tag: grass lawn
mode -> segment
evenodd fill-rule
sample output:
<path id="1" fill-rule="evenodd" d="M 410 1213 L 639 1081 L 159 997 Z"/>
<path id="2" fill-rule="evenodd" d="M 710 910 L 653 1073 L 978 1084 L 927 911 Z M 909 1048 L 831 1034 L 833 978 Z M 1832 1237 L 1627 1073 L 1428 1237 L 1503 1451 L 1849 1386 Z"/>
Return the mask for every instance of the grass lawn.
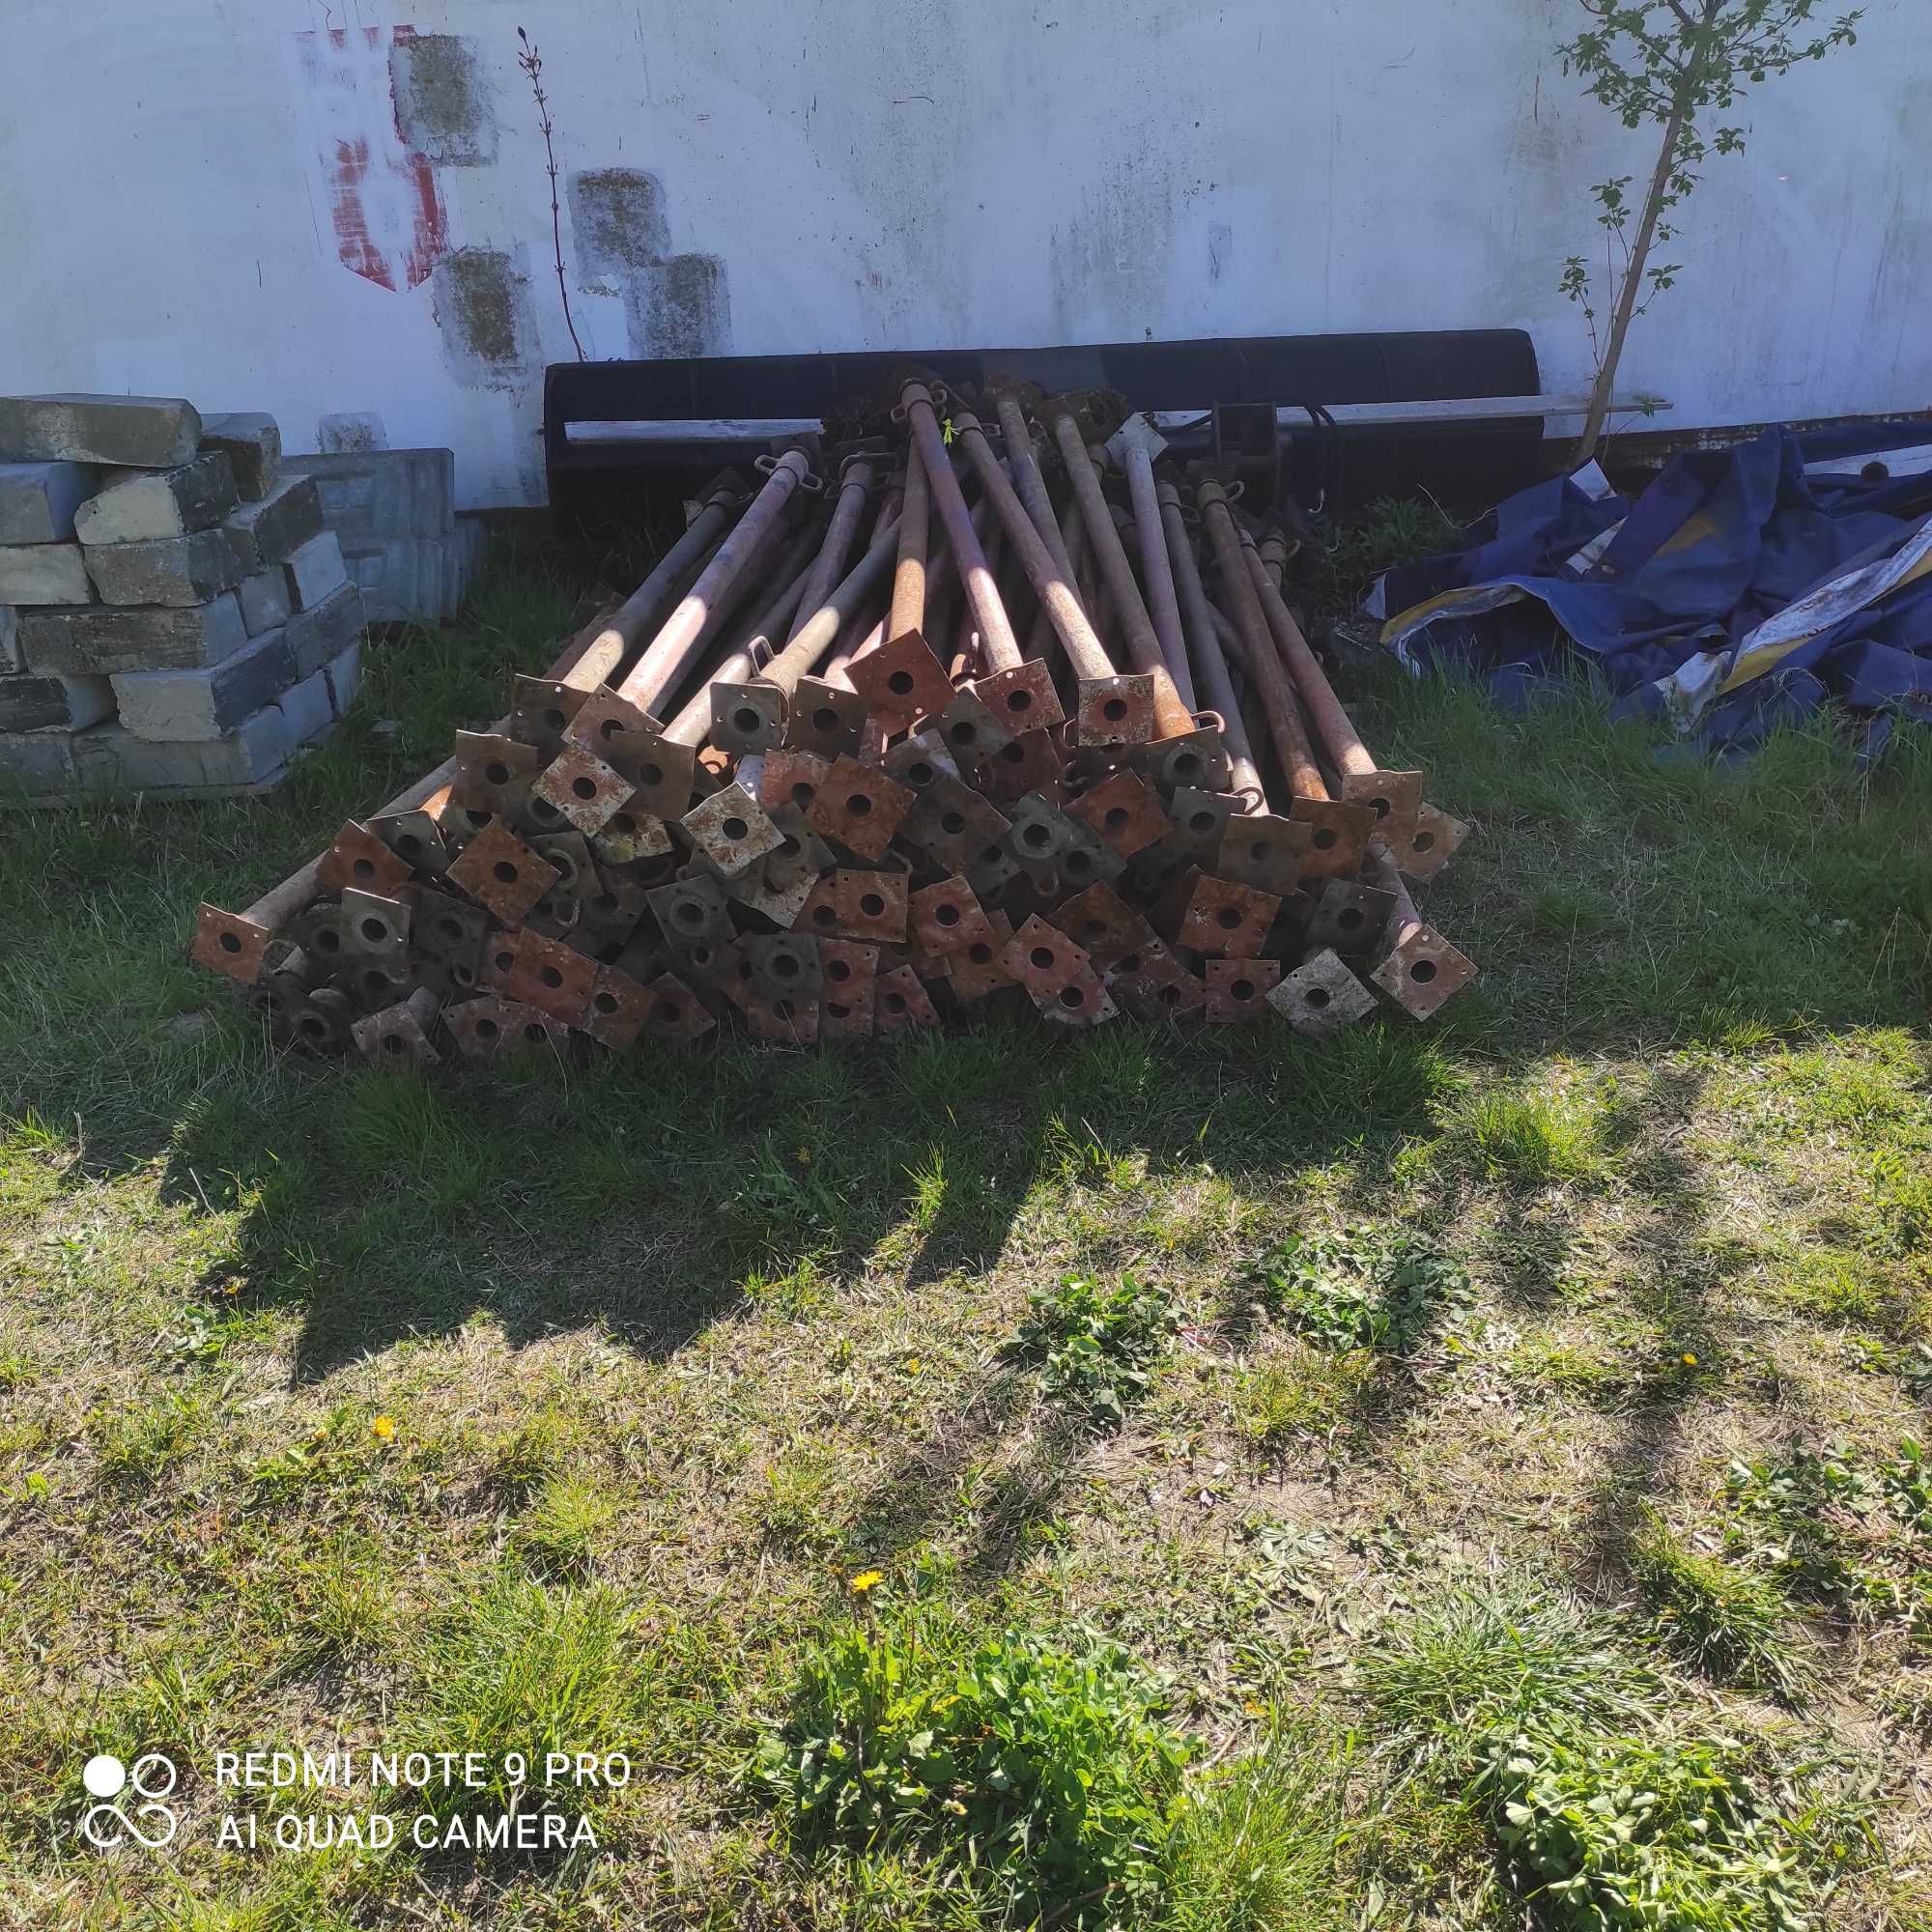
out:
<path id="1" fill-rule="evenodd" d="M 7 814 L 0 867 L 0 1925 L 962 1927 L 1932 1927 L 1932 1472 L 1917 1447 L 1932 1379 L 1932 754 L 1920 734 L 1866 777 L 1825 735 L 1784 737 L 1738 772 L 1669 759 L 1583 702 L 1510 719 L 1467 690 L 1352 675 L 1371 741 L 1479 830 L 1423 904 L 1484 973 L 1432 1031 L 1393 1017 L 1321 1046 L 1275 1028 L 1172 1036 L 1130 1023 L 1051 1038 L 1027 1017 L 846 1053 L 724 1050 L 401 1073 L 277 1057 L 245 1009 L 184 962 L 195 901 L 243 903 L 499 708 L 509 670 L 544 665 L 579 601 L 529 556 L 505 555 L 454 629 L 378 648 L 356 718 L 274 798 L 188 810 L 126 803 Z M 473 1787 L 223 1789 L 215 1751 L 477 1752 Z M 97 1853 L 76 1837 L 90 1752 L 177 1759 L 175 1842 Z M 472 1844 L 476 1820 L 550 1809 L 598 1841 L 523 1853 Z M 543 1781 L 550 1752 L 625 1753 L 625 1781 Z M 306 1846 L 376 1809 L 403 1823 L 391 1848 Z M 1358 539 L 1323 580 L 1339 602 L 1371 558 Z"/>

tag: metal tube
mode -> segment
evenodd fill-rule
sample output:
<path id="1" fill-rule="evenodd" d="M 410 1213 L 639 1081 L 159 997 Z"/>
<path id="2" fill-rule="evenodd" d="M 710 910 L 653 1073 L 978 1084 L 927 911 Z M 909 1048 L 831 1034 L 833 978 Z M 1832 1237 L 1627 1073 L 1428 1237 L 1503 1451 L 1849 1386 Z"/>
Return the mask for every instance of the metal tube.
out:
<path id="1" fill-rule="evenodd" d="M 743 495 L 735 477 L 728 484 L 722 482 L 709 491 L 698 514 L 640 584 L 605 622 L 582 661 L 593 659 L 602 666 L 601 675 L 589 688 L 609 675 L 650 625 L 657 622 L 675 588 L 688 570 L 699 561 L 731 522 L 733 509 Z"/>
<path id="2" fill-rule="evenodd" d="M 917 440 L 908 447 L 903 504 L 899 522 L 897 561 L 886 635 L 895 639 L 908 631 L 919 632 L 923 626 L 927 593 L 927 558 L 929 539 L 929 484 Z"/>
<path id="3" fill-rule="evenodd" d="M 1185 619 L 1185 632 L 1207 706 L 1222 718 L 1222 741 L 1231 762 L 1231 788 L 1237 792 L 1253 792 L 1257 810 L 1265 809 L 1265 795 L 1214 624 L 1184 519 L 1178 485 L 1164 479 L 1157 484 L 1156 500 L 1177 595 L 1177 612 Z"/>
<path id="4" fill-rule="evenodd" d="M 1065 506 L 1056 526 L 1058 541 L 1055 559 L 1064 563 L 1066 581 L 1098 633 L 1097 612 L 1094 612 L 1084 598 L 1082 568 L 1088 552 L 1078 497 L 1069 493 Z M 1056 639 L 1048 608 L 1041 600 L 1030 636 L 1028 649 L 1030 656 L 1042 657 L 1048 642 Z"/>
<path id="5" fill-rule="evenodd" d="M 1249 542 L 1241 545 L 1246 572 L 1254 586 L 1277 648 L 1291 671 L 1313 724 L 1341 774 L 1368 775 L 1378 770 L 1376 760 L 1365 746 L 1282 597 L 1259 552 Z"/>
<path id="6" fill-rule="evenodd" d="M 937 506 L 982 639 L 983 661 L 989 673 L 1017 668 L 1023 659 L 963 495 L 945 453 L 929 389 L 922 383 L 910 380 L 902 388 L 901 401 L 934 502 Z"/>
<path id="7" fill-rule="evenodd" d="M 849 461 L 843 468 L 836 505 L 823 542 L 804 586 L 792 631 L 793 637 L 817 609 L 842 573 L 863 514 L 875 468 L 869 458 L 860 457 Z"/>
<path id="8" fill-rule="evenodd" d="M 889 612 L 862 635 L 852 649 L 828 667 L 828 677 L 841 679 L 844 665 L 868 655 L 898 635 L 890 630 L 891 620 Z M 928 602 L 951 588 L 956 581 L 957 561 L 950 547 L 942 546 L 940 553 L 932 562 L 925 581 L 925 595 Z M 976 534 L 982 538 L 993 527 L 994 512 L 989 501 L 983 497 L 972 513 L 972 524 Z"/>
<path id="9" fill-rule="evenodd" d="M 799 682 L 829 650 L 876 586 L 882 583 L 899 552 L 897 526 L 890 526 L 880 531 L 860 560 L 809 612 L 802 610 L 787 645 L 757 671 L 754 681 L 775 686 L 790 696 Z"/>
<path id="10" fill-rule="evenodd" d="M 1155 486 L 1149 430 L 1139 415 L 1130 417 L 1121 433 L 1126 477 L 1138 532 L 1148 606 L 1163 658 L 1181 699 L 1191 715 L 1198 707 L 1188 664 L 1188 655 Z"/>
<path id="11" fill-rule="evenodd" d="M 762 490 L 689 592 L 647 647 L 640 661 L 619 687 L 619 695 L 647 711 L 681 680 L 697 649 L 712 612 L 718 608 L 781 518 L 792 494 L 810 475 L 808 460 L 800 450 L 789 450 L 777 460 Z"/>

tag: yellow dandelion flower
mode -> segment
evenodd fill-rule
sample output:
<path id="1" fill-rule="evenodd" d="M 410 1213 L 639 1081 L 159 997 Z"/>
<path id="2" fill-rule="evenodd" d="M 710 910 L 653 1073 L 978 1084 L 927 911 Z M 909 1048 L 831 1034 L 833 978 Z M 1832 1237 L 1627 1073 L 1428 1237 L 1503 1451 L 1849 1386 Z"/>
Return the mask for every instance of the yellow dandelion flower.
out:
<path id="1" fill-rule="evenodd" d="M 1680 1358 L 1683 1365 L 1690 1367 L 1694 1367 L 1698 1365 L 1698 1357 L 1694 1352 L 1685 1351 Z"/>
<path id="2" fill-rule="evenodd" d="M 394 1437 L 396 1431 L 395 1421 L 386 1414 L 381 1414 L 374 1419 L 371 1426 L 373 1434 L 381 1440 L 387 1441 Z"/>
<path id="3" fill-rule="evenodd" d="M 1244 1699 L 1243 1708 L 1245 1714 L 1252 1718 L 1261 1718 L 1266 1716 L 1266 1706 L 1252 1698 Z"/>
<path id="4" fill-rule="evenodd" d="M 922 1358 L 916 1356 L 908 1358 L 905 1364 L 905 1371 L 910 1376 L 917 1376 L 922 1372 L 923 1364 Z"/>
<path id="5" fill-rule="evenodd" d="M 856 1594 L 863 1595 L 878 1586 L 884 1579 L 883 1573 L 875 1569 L 862 1572 L 851 1578 L 849 1587 Z"/>
<path id="6" fill-rule="evenodd" d="M 801 1144 L 796 1151 L 796 1158 L 801 1165 L 810 1165 L 812 1158 L 810 1150 L 808 1146 Z"/>

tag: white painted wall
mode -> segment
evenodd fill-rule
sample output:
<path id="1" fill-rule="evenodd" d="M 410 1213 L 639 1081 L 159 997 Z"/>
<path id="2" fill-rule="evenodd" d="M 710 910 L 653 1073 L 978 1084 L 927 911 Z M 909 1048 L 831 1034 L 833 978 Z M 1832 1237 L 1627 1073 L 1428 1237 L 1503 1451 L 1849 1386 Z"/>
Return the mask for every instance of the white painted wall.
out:
<path id="1" fill-rule="evenodd" d="M 387 141 L 386 101 L 331 99 L 305 77 L 298 35 L 403 25 L 475 39 L 498 126 L 496 164 L 436 169 L 450 244 L 524 252 L 539 360 L 570 354 L 551 257 L 549 188 L 514 30 L 526 25 L 544 53 L 562 169 L 637 166 L 663 179 L 672 247 L 721 256 L 728 276 L 732 348 L 742 353 L 1515 324 L 1533 330 L 1548 387 L 1580 386 L 1589 372 L 1577 316 L 1553 291 L 1562 257 L 1593 244 L 1587 185 L 1608 173 L 1641 173 L 1650 154 L 1566 81 L 1550 49 L 1577 21 L 1570 0 L 13 0 L 0 9 L 14 84 L 0 108 L 0 386 L 186 393 L 206 410 L 270 408 L 291 448 L 312 447 L 321 415 L 374 412 L 392 445 L 450 443 L 467 506 L 540 501 L 539 377 L 508 388 L 466 386 L 439 330 L 432 281 L 392 292 L 341 266 L 320 148 L 359 114 Z M 1752 95 L 1747 156 L 1714 163 L 1672 251 L 1687 271 L 1633 339 L 1624 384 L 1668 394 L 1682 425 L 1926 406 L 1932 384 L 1932 48 L 1920 0 L 1872 0 L 1859 45 Z M 572 301 L 590 355 L 628 354 L 622 299 L 577 289 Z"/>

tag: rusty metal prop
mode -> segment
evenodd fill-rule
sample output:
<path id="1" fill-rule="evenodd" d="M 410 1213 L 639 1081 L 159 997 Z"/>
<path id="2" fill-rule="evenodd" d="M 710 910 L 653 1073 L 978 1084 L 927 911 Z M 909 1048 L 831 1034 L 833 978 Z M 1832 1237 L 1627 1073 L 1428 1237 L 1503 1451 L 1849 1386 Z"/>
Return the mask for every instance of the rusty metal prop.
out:
<path id="1" fill-rule="evenodd" d="M 1301 965 L 1287 973 L 1266 996 L 1267 1002 L 1296 1032 L 1318 1037 L 1332 1036 L 1368 1017 L 1376 1009 L 1374 997 L 1334 951 L 1322 950 L 1312 954 Z"/>
<path id="2" fill-rule="evenodd" d="M 1207 1019 L 1213 1024 L 1243 1024 L 1264 1016 L 1268 1011 L 1266 997 L 1281 980 L 1282 966 L 1279 960 L 1259 958 L 1209 958 L 1202 963 L 1206 989 L 1205 1010 Z"/>
<path id="3" fill-rule="evenodd" d="M 1379 846 L 1372 851 L 1369 869 L 1377 887 L 1391 902 L 1371 981 L 1413 1018 L 1426 1021 L 1465 986 L 1477 974 L 1473 962 L 1420 916 L 1393 860 Z"/>

